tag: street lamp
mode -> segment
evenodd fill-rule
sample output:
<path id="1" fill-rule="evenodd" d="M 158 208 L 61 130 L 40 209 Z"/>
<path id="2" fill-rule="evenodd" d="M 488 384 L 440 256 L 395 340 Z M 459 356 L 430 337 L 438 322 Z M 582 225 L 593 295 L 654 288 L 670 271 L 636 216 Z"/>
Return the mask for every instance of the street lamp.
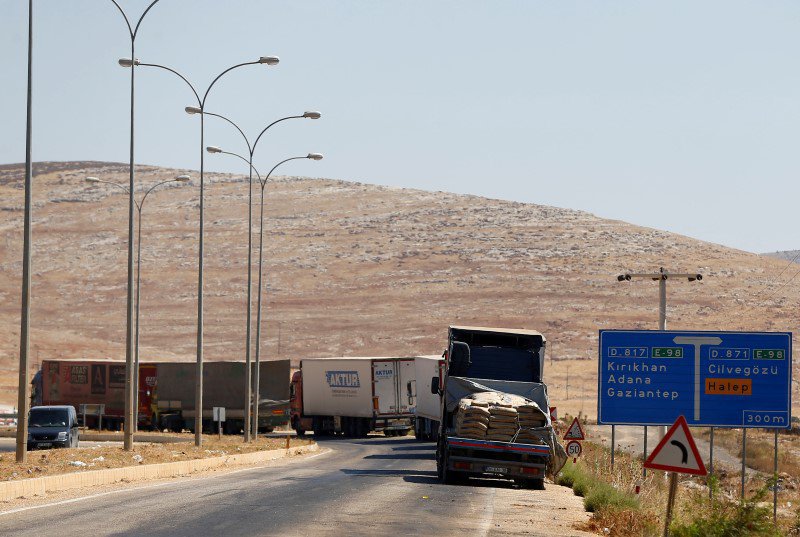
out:
<path id="1" fill-rule="evenodd" d="M 17 428 L 16 439 L 16 461 L 25 463 L 27 456 L 28 415 L 29 401 L 28 397 L 29 377 L 28 356 L 30 348 L 30 304 L 31 274 L 32 182 L 32 60 L 33 16 L 33 1 L 29 0 L 28 13 L 27 87 L 26 108 L 26 155 L 24 189 L 23 248 L 21 298 L 20 341 L 20 350 L 18 380 Z"/>
<path id="2" fill-rule="evenodd" d="M 322 159 L 323 155 L 319 153 L 309 153 L 305 156 L 292 157 L 285 159 L 274 166 L 267 175 L 260 183 L 261 189 L 260 206 L 259 247 L 259 256 L 258 269 L 259 271 L 258 284 L 256 339 L 255 392 L 258 399 L 259 394 L 260 366 L 260 343 L 262 310 L 261 306 L 262 300 L 263 232 L 264 194 L 265 187 L 272 173 L 281 165 L 292 160 L 303 159 L 309 159 L 317 161 Z M 257 398 L 254 408 L 254 420 L 256 425 L 253 437 L 257 440 L 258 430 L 257 426 L 259 402 Z"/>
<path id="3" fill-rule="evenodd" d="M 200 114 L 200 200 L 198 266 L 198 303 L 197 326 L 197 359 L 195 395 L 195 445 L 199 447 L 202 443 L 203 361 L 203 279 L 204 229 L 204 114 L 205 103 L 212 88 L 224 75 L 233 70 L 243 66 L 263 64 L 272 66 L 279 64 L 279 58 L 275 56 L 262 56 L 258 60 L 236 64 L 224 70 L 212 80 L 201 98 L 199 93 L 187 78 L 177 71 L 164 65 L 141 62 L 132 55 L 129 61 L 120 60 L 120 64 L 124 67 L 137 65 L 162 69 L 174 74 L 187 84 L 196 98 L 197 106 L 186 107 L 185 111 L 189 114 Z"/>
<path id="4" fill-rule="evenodd" d="M 133 423 L 132 430 L 138 429 L 139 377 L 139 339 L 140 329 L 139 325 L 140 311 L 140 277 L 141 255 L 141 239 L 142 211 L 148 195 L 156 188 L 164 184 L 173 182 L 186 183 L 191 179 L 189 175 L 182 174 L 177 176 L 172 179 L 159 182 L 148 189 L 145 193 L 140 202 L 134 201 L 138 214 L 137 247 L 136 286 L 135 311 L 135 334 L 134 341 L 135 345 L 133 375 L 133 382 L 134 388 L 132 402 L 132 407 L 136 418 Z M 106 184 L 114 186 L 128 192 L 128 188 L 121 184 L 109 181 L 102 180 L 96 177 L 86 177 L 84 181 L 94 184 Z"/>
<path id="5" fill-rule="evenodd" d="M 317 119 L 321 118 L 321 113 L 316 111 L 307 111 L 300 115 L 283 117 L 267 125 L 258 135 L 255 141 L 252 145 L 244 132 L 237 124 L 228 118 L 219 114 L 208 112 L 204 114 L 219 118 L 229 123 L 241 134 L 248 148 L 248 159 L 237 154 L 224 151 L 220 148 L 215 146 L 207 146 L 206 151 L 213 154 L 224 153 L 236 156 L 248 164 L 249 175 L 248 186 L 249 191 L 248 206 L 248 258 L 247 262 L 248 270 L 247 279 L 246 360 L 245 389 L 244 442 L 250 442 L 251 436 L 251 430 L 258 427 L 257 421 L 252 425 L 251 420 L 250 409 L 252 402 L 251 388 L 252 384 L 251 373 L 251 336 L 252 314 L 252 187 L 253 178 L 252 174 L 255 169 L 252 164 L 254 152 L 261 137 L 270 127 L 284 120 L 302 118 Z M 203 113 L 198 107 L 186 107 L 186 112 L 190 114 Z M 256 406 L 260 394 L 256 391 Z M 259 174 L 259 183 L 261 179 Z"/>
<path id="6" fill-rule="evenodd" d="M 130 37 L 131 53 L 128 65 L 123 66 L 131 68 L 130 87 L 130 155 L 129 172 L 128 235 L 127 284 L 126 343 L 125 403 L 124 432 L 124 450 L 129 451 L 133 449 L 133 428 L 134 424 L 133 413 L 133 388 L 132 384 L 133 368 L 133 263 L 134 201 L 134 115 L 135 93 L 135 67 L 139 65 L 135 55 L 135 41 L 141 24 L 145 17 L 159 0 L 153 0 L 144 11 L 134 26 L 122 8 L 116 0 L 110 0 L 119 11 L 126 23 Z"/>

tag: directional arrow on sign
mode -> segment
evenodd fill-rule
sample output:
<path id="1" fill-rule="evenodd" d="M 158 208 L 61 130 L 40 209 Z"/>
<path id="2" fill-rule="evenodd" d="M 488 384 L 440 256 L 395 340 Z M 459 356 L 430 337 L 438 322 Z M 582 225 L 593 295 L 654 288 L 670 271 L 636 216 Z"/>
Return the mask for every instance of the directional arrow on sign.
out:
<path id="1" fill-rule="evenodd" d="M 685 418 L 681 415 L 650 455 L 644 464 L 645 468 L 684 473 L 703 476 L 708 474 L 692 436 Z"/>
<path id="2" fill-rule="evenodd" d="M 695 336 L 689 337 L 678 336 L 673 339 L 674 343 L 682 345 L 694 345 L 694 373 L 695 377 L 694 396 L 694 421 L 700 421 L 700 385 L 701 381 L 700 374 L 700 353 L 702 345 L 709 345 L 716 346 L 721 344 L 723 340 L 718 337 L 697 337 Z"/>

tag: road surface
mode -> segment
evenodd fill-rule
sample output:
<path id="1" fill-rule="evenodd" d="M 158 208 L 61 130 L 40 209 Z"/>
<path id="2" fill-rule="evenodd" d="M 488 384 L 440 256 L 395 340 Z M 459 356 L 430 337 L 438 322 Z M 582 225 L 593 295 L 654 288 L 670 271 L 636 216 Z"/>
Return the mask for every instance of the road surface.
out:
<path id="1" fill-rule="evenodd" d="M 323 453 L 261 468 L 124 489 L 49 504 L 34 500 L 0 507 L 0 535 L 37 536 L 56 530 L 60 535 L 127 536 L 298 536 L 449 535 L 462 537 L 476 535 L 592 535 L 572 529 L 573 525 L 588 518 L 582 507 L 582 501 L 566 488 L 548 484 L 545 491 L 519 490 L 499 480 L 476 481 L 476 486 L 444 486 L 436 480 L 432 443 L 420 443 L 411 438 L 373 437 L 361 440 L 320 440 Z"/>

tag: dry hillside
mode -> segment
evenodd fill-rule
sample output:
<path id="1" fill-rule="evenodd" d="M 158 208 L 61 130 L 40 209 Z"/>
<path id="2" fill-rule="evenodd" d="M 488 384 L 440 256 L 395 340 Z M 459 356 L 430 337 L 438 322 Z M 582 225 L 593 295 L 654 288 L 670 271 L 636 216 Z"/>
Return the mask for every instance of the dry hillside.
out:
<path id="1" fill-rule="evenodd" d="M 625 270 L 650 271 L 662 266 L 674 271 L 703 272 L 703 282 L 670 282 L 668 318 L 672 329 L 792 330 L 798 317 L 798 285 L 790 284 L 771 296 L 774 282 L 786 262 L 664 232 L 600 218 L 580 211 L 446 193 L 392 188 L 336 180 L 283 177 L 267 188 L 263 357 L 267 359 L 325 355 L 389 355 L 438 353 L 444 348 L 447 323 L 536 328 L 547 334 L 551 350 L 546 373 L 553 397 L 562 409 L 594 414 L 597 330 L 603 328 L 656 328 L 658 288 L 654 282 L 616 282 L 616 275 Z M 127 208 L 124 192 L 109 186 L 91 186 L 82 180 L 89 175 L 126 183 L 126 164 L 68 161 L 35 165 L 32 347 L 34 363 L 49 357 L 119 358 L 124 357 Z M 150 195 L 144 212 L 141 359 L 194 359 L 195 343 L 198 195 L 196 172 L 189 185 L 168 185 Z M 211 174 L 206 189 L 206 287 L 205 356 L 209 361 L 244 357 L 247 186 L 239 176 Z M 14 403 L 18 351 L 23 189 L 21 164 L 0 167 L 0 403 Z M 143 188 L 184 171 L 141 166 L 136 177 Z"/>

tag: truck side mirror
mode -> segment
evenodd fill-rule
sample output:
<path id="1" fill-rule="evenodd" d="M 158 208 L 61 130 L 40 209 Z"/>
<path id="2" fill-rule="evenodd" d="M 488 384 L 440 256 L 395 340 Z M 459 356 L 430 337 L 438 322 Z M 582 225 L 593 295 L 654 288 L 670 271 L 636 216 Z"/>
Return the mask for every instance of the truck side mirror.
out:
<path id="1" fill-rule="evenodd" d="M 471 351 L 469 345 L 463 342 L 452 342 L 452 350 L 450 358 L 450 374 L 457 376 L 465 376 L 471 365 Z"/>
<path id="2" fill-rule="evenodd" d="M 440 387 L 439 384 L 439 377 L 432 377 L 431 384 L 431 393 L 438 396 Z"/>

